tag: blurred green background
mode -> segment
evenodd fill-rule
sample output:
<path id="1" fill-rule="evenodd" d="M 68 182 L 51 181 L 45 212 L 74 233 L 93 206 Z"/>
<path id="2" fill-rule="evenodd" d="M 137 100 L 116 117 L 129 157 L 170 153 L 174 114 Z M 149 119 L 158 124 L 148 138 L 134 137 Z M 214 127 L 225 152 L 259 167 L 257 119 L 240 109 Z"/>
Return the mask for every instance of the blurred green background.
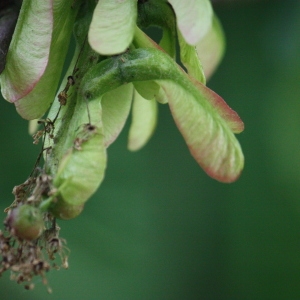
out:
<path id="1" fill-rule="evenodd" d="M 87 204 L 84 212 L 77 219 L 59 222 L 62 236 L 66 238 L 71 252 L 68 270 L 54 271 L 47 275 L 54 293 L 49 296 L 39 279 L 35 279 L 36 289 L 30 292 L 10 281 L 7 274 L 0 279 L 0 300 L 23 299 L 113 299 L 277 299 L 300 299 L 300 66 L 300 0 L 245 1 L 241 0 L 217 5 L 215 9 L 224 27 L 227 38 L 227 51 L 223 63 L 208 85 L 225 99 L 232 108 L 238 112 L 245 123 L 246 129 L 239 137 L 246 159 L 245 168 L 240 179 L 234 184 L 223 184 L 210 179 L 198 166 L 191 156 L 173 121 L 167 106 L 160 106 L 159 124 L 155 135 L 146 147 L 136 154 L 126 150 L 127 126 L 116 143 L 109 148 L 109 159 L 106 177 L 100 189 Z M 0 218 L 4 218 L 3 209 L 12 202 L 12 187 L 26 180 L 40 148 L 35 146 L 27 133 L 27 123 L 16 114 L 13 106 L 2 100 L 0 114 L 0 137 L 1 145 L 0 168 Z"/>

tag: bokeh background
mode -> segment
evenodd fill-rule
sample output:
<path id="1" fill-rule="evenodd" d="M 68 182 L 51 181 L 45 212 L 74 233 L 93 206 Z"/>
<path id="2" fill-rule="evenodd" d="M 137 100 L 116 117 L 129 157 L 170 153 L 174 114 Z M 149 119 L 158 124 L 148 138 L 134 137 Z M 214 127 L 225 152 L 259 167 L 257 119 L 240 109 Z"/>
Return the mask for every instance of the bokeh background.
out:
<path id="1" fill-rule="evenodd" d="M 201 170 L 191 156 L 173 121 L 167 106 L 161 106 L 157 131 L 147 146 L 138 153 L 130 153 L 126 148 L 127 126 L 118 140 L 108 149 L 109 159 L 106 178 L 98 192 L 88 201 L 84 212 L 77 219 L 59 222 L 62 236 L 66 238 L 71 251 L 68 270 L 53 271 L 47 275 L 54 293 L 49 296 L 39 279 L 34 280 L 37 286 L 34 291 L 25 291 L 21 286 L 9 281 L 8 274 L 0 279 L 0 300 L 23 299 L 99 299 L 103 300 L 134 299 L 206 299 L 226 300 L 237 299 L 300 299 L 300 55 L 300 0 L 241 1 L 219 1 L 215 9 L 224 27 L 227 38 L 227 51 L 223 62 L 208 85 L 223 97 L 240 115 L 245 123 L 246 129 L 238 138 L 243 148 L 246 159 L 245 169 L 237 182 L 229 185 L 213 181 Z M 32 167 L 39 150 L 27 133 L 27 123 L 16 114 L 13 106 L 2 100 L 0 114 L 0 141 L 1 145 L 0 166 L 0 218 L 4 218 L 3 209 L 12 202 L 12 188 L 26 179 Z"/>

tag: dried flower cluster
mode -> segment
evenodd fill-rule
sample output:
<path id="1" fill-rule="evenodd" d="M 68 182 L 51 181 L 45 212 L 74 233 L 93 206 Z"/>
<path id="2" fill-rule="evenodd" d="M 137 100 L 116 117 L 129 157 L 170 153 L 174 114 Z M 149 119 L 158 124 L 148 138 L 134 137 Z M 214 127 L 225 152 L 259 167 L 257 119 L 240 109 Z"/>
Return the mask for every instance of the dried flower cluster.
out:
<path id="1" fill-rule="evenodd" d="M 68 255 L 69 251 L 66 245 L 66 241 L 59 237 L 60 228 L 56 223 L 56 219 L 48 212 L 42 213 L 42 220 L 37 221 L 34 215 L 28 216 L 33 218 L 29 219 L 29 228 L 22 218 L 28 217 L 23 208 L 30 208 L 38 207 L 43 197 L 52 193 L 51 186 L 51 178 L 44 174 L 39 174 L 31 177 L 22 184 L 15 187 L 13 191 L 15 199 L 11 206 L 6 209 L 8 215 L 4 222 L 5 228 L 4 232 L 0 231 L 0 254 L 1 258 L 0 269 L 0 276 L 6 271 L 11 271 L 11 279 L 20 284 L 24 284 L 25 289 L 32 289 L 34 286 L 32 280 L 34 276 L 40 276 L 43 282 L 47 287 L 49 293 L 51 289 L 48 285 L 46 274 L 50 269 L 68 268 Z M 34 173 L 41 172 L 40 168 L 36 168 Z M 23 215 L 20 216 L 19 209 L 23 209 Z M 60 259 L 61 263 L 57 263 L 57 255 Z M 29 213 L 32 214 L 32 208 Z M 25 227 L 25 231 L 21 230 Z"/>

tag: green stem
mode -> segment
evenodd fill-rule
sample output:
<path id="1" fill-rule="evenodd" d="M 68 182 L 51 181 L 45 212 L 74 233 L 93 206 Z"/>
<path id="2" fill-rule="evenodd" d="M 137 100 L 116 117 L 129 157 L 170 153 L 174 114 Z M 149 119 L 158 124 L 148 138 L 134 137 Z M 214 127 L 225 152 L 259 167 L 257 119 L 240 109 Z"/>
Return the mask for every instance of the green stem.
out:
<path id="1" fill-rule="evenodd" d="M 91 66 L 95 65 L 98 61 L 100 56 L 91 49 L 87 41 L 87 35 L 93 12 L 95 5 L 94 1 L 89 0 L 85 2 L 80 9 L 77 19 L 74 26 L 74 32 L 76 40 L 76 49 L 71 63 L 63 81 L 60 91 L 64 89 L 64 85 L 70 75 L 75 79 L 75 84 L 69 88 L 66 106 L 61 106 L 60 116 L 57 119 L 55 125 L 54 138 L 53 140 L 47 139 L 46 146 L 51 146 L 52 150 L 46 161 L 46 169 L 51 174 L 56 174 L 58 165 L 62 157 L 69 148 L 72 147 L 77 128 L 72 127 L 74 118 L 80 118 L 80 116 L 74 113 L 77 106 L 82 106 L 81 102 L 85 100 L 78 97 L 78 89 L 84 75 Z M 54 119 L 60 106 L 59 102 L 55 100 L 49 113 L 49 118 Z"/>
<path id="2" fill-rule="evenodd" d="M 174 12 L 172 8 L 169 3 L 164 1 L 158 0 L 148 0 L 150 1 L 142 2 L 144 1 L 138 3 L 138 19 L 137 23 L 139 27 L 146 28 L 150 26 L 155 26 L 159 27 L 163 29 L 163 36 L 159 44 L 174 60 L 176 57 L 176 20 Z"/>

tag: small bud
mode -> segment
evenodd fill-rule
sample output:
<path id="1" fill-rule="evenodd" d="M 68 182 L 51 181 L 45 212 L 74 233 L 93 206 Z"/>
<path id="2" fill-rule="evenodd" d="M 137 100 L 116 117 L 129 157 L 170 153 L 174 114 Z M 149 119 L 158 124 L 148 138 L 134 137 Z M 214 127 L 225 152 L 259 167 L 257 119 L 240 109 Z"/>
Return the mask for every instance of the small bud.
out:
<path id="1" fill-rule="evenodd" d="M 23 205 L 11 210 L 5 222 L 12 234 L 22 239 L 29 240 L 34 240 L 38 238 L 42 233 L 44 228 L 44 224 L 43 217 L 39 209 L 29 205 Z"/>

